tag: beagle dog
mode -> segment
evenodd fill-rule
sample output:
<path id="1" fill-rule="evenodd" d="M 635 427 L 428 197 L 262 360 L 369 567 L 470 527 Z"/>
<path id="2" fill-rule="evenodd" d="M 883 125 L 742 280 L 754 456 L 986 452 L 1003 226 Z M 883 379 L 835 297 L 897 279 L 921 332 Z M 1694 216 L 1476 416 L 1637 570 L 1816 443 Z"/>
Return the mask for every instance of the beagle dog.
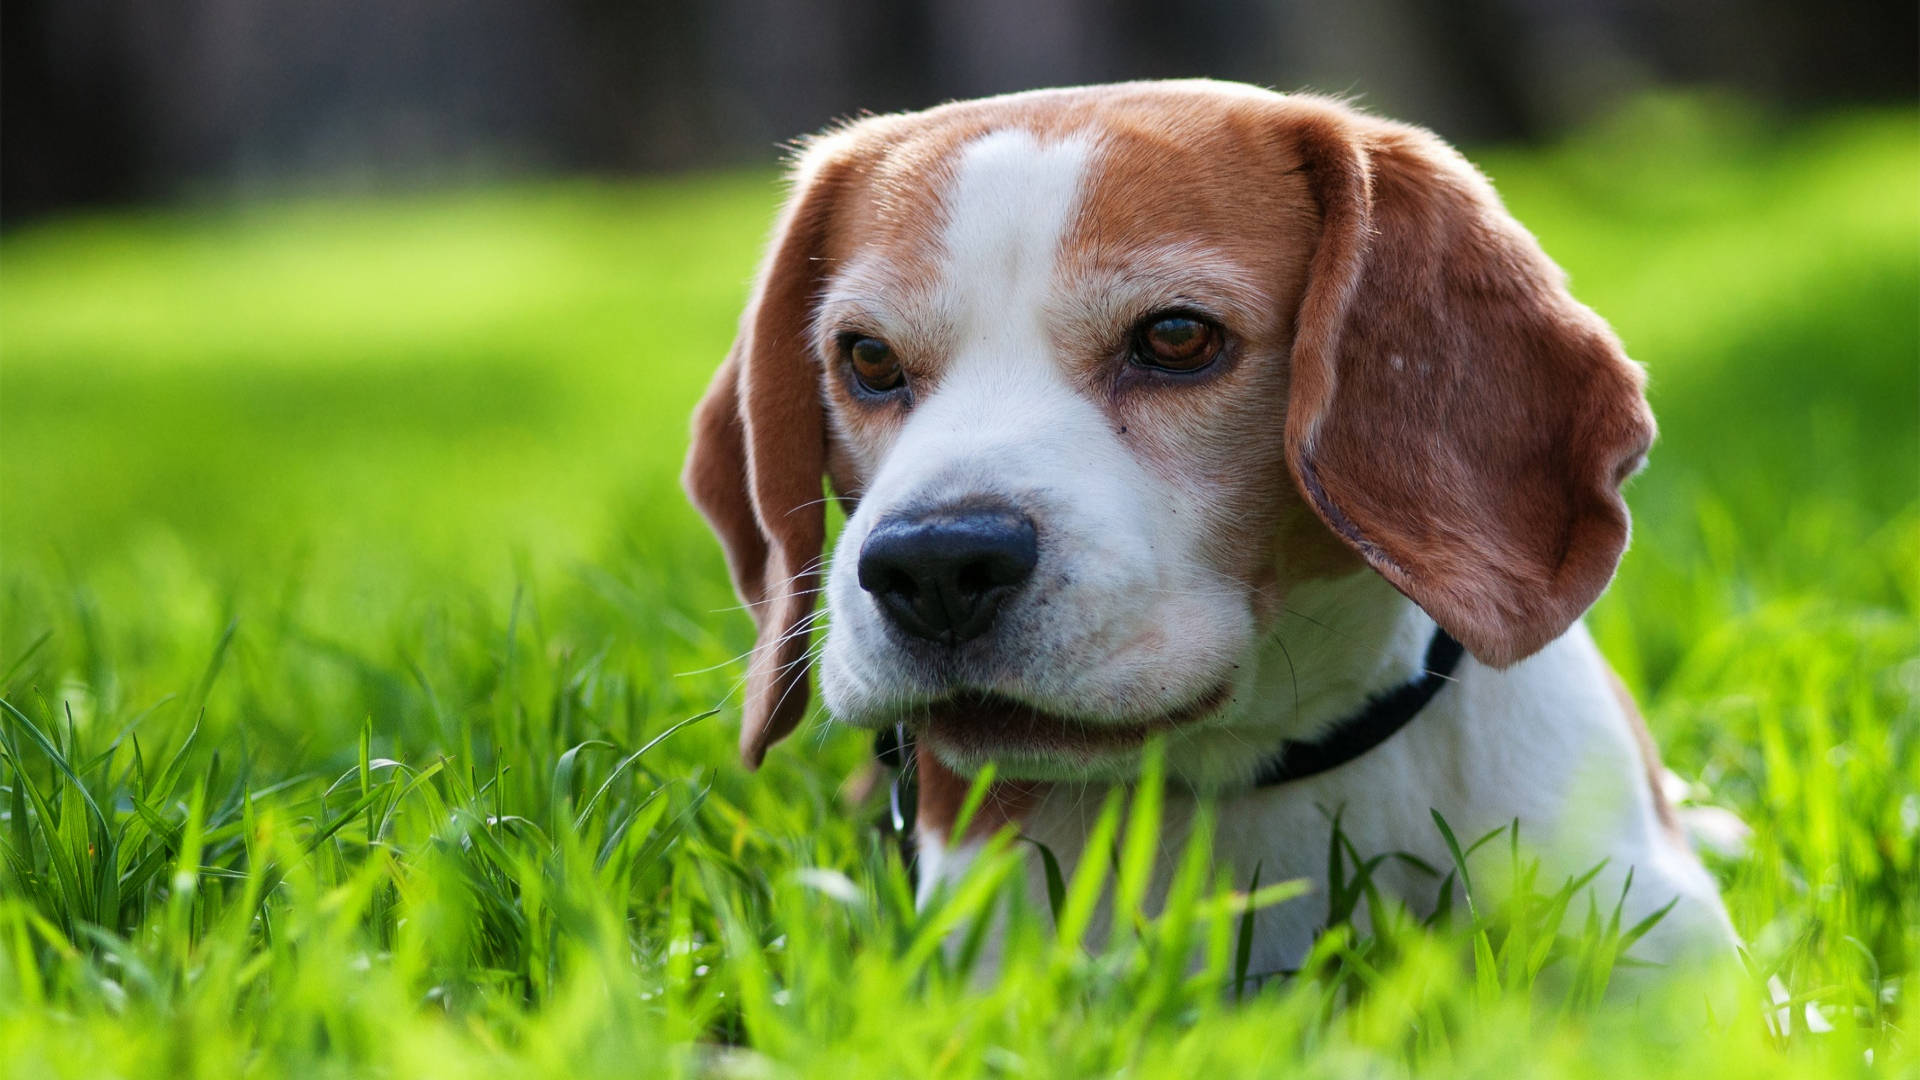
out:
<path id="1" fill-rule="evenodd" d="M 1435 135 L 1327 100 L 1204 80 L 1035 91 L 850 122 L 807 142 L 733 347 L 697 410 L 684 483 L 724 545 L 732 580 L 757 622 L 739 745 L 749 768 L 804 718 L 815 665 L 827 710 L 841 723 L 909 732 L 918 769 L 917 857 L 923 903 L 1008 822 L 1049 847 L 1071 874 L 1107 787 L 1137 778 L 1148 741 L 1162 740 L 1168 788 L 1159 885 L 1163 889 L 1203 801 L 1215 806 L 1214 858 L 1239 880 L 1314 879 L 1321 894 L 1258 914 L 1253 970 L 1296 967 L 1326 916 L 1327 853 L 1335 816 L 1355 851 L 1451 864 L 1434 812 L 1464 841 L 1512 822 L 1553 876 L 1603 867 L 1594 885 L 1604 912 L 1627 885 L 1624 925 L 1672 905 L 1634 955 L 1661 961 L 1736 941 L 1714 886 L 1662 798 L 1656 754 L 1632 703 L 1579 620 L 1610 580 L 1629 537 L 1621 484 L 1641 466 L 1655 433 L 1639 369 L 1473 167 Z M 1432 909 L 1441 883 L 1406 860 L 1387 859 L 1373 880 L 1416 911 Z M 949 835 L 972 774 L 991 761 L 999 779 L 965 836 Z M 823 479 L 848 516 L 828 564 Z M 828 628 L 817 656 L 810 645 L 822 591 Z"/>

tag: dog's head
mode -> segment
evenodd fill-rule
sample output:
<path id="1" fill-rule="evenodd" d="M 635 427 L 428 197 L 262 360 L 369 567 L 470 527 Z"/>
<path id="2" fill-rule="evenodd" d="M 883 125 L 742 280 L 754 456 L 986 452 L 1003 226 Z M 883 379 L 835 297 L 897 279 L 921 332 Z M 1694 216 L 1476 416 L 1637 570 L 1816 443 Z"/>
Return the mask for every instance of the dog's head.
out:
<path id="1" fill-rule="evenodd" d="M 686 484 L 724 544 L 735 583 L 760 627 L 748 677 L 742 752 L 752 765 L 803 716 L 824 538 L 823 475 L 850 512 L 825 584 L 829 629 L 820 662 L 825 703 L 840 720 L 870 726 L 908 719 L 948 764 L 1037 776 L 1124 772 L 1153 732 L 1205 726 L 1245 683 L 1245 666 L 1293 584 L 1369 565 L 1490 665 L 1512 664 L 1562 634 L 1606 586 L 1628 537 L 1628 515 L 1618 489 L 1654 436 L 1639 370 L 1472 167 L 1434 135 L 1325 102 L 1216 83 L 1149 83 L 1023 94 L 856 122 L 809 145 L 734 346 L 697 413 Z"/>

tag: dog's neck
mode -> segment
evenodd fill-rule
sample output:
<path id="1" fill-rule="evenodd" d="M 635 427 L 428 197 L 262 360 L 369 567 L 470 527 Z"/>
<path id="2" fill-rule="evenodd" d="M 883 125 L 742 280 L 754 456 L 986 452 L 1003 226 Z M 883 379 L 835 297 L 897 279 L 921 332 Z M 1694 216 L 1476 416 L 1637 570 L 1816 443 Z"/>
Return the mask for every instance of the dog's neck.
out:
<path id="1" fill-rule="evenodd" d="M 1256 654 L 1255 671 L 1244 694 L 1236 694 L 1235 717 L 1280 739 L 1311 740 L 1364 704 L 1368 697 L 1418 675 L 1435 628 L 1434 620 L 1377 574 L 1364 569 L 1338 577 L 1309 581 L 1295 586 L 1269 627 Z"/>
<path id="2" fill-rule="evenodd" d="M 1168 771 L 1196 788 L 1227 793 L 1245 786 L 1283 743 L 1313 741 L 1361 710 L 1374 697 L 1419 675 L 1435 629 L 1435 622 L 1376 573 L 1364 569 L 1336 577 L 1318 579 L 1293 586 L 1257 646 L 1243 661 L 1231 702 L 1218 719 L 1168 747 Z"/>

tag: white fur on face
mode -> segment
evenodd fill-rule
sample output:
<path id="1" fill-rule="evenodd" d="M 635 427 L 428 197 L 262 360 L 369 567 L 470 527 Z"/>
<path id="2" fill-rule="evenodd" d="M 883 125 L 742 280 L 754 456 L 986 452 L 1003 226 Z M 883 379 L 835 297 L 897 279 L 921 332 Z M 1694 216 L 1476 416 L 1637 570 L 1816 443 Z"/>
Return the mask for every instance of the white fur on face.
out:
<path id="1" fill-rule="evenodd" d="M 939 351 L 938 377 L 914 388 L 914 403 L 887 445 L 860 447 L 859 458 L 872 464 L 858 507 L 842 534 L 827 586 L 830 627 L 820 664 L 826 706 L 841 720 L 878 726 L 909 708 L 961 691 L 990 692 L 1094 725 L 1144 722 L 1190 704 L 1225 684 L 1253 638 L 1253 619 L 1244 591 L 1206 568 L 1198 552 L 1196 497 L 1148 469 L 1122 441 L 1091 387 L 1076 385 L 1056 349 L 1059 314 L 1098 307 L 1062 268 L 1062 243 L 1073 222 L 1096 144 L 1082 135 L 1043 143 L 1024 130 L 1000 130 L 978 138 L 959 152 L 946 198 L 940 273 L 930 296 L 875 287 L 886 278 L 885 252 L 862 252 L 828 288 L 821 310 L 856 305 L 884 331 Z M 1039 532 L 1040 561 L 1029 583 L 1005 603 L 990 633 L 950 651 L 903 639 L 857 582 L 858 551 L 877 521 L 899 511 L 925 509 L 983 496 L 1008 502 L 1031 517 Z M 1033 775 L 1047 775 L 1049 761 L 1002 762 Z M 1068 773 L 1086 776 L 1088 762 L 1077 758 Z"/>

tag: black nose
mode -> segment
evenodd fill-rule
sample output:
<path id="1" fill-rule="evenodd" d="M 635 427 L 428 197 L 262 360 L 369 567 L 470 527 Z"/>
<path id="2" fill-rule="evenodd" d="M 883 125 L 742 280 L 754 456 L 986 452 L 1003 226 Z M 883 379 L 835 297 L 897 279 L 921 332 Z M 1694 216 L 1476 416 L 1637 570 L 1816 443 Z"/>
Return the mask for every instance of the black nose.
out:
<path id="1" fill-rule="evenodd" d="M 859 551 L 858 580 L 899 628 L 920 638 L 951 645 L 977 638 L 989 628 L 1002 602 L 1027 580 L 1038 560 L 1037 535 L 1031 519 L 1011 508 L 998 505 L 968 505 L 886 517 L 876 524 Z"/>

